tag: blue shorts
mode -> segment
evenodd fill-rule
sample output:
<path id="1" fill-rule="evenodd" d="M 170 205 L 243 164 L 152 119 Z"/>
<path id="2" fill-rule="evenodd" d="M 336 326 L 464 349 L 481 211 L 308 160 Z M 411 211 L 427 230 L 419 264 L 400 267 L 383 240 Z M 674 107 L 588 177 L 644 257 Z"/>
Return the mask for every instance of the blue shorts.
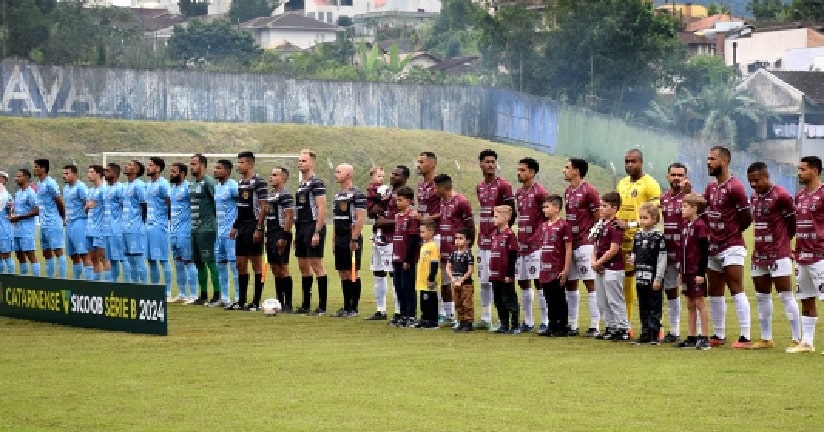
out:
<path id="1" fill-rule="evenodd" d="M 64 233 L 62 227 L 57 227 L 45 228 L 41 227 L 40 232 L 40 237 L 41 249 L 46 250 L 55 250 L 64 248 Z"/>
<path id="2" fill-rule="evenodd" d="M 124 239 L 123 234 L 118 234 L 116 235 L 104 235 L 105 245 L 105 259 L 112 261 L 124 261 Z"/>
<path id="3" fill-rule="evenodd" d="M 4 239 L 0 240 L 0 254 L 7 254 L 11 252 L 12 250 L 12 240 L 10 239 Z"/>
<path id="4" fill-rule="evenodd" d="M 88 250 L 86 236 L 85 237 L 86 227 L 86 219 L 77 219 L 68 222 L 66 230 L 66 251 L 69 256 L 86 254 Z"/>
<path id="5" fill-rule="evenodd" d="M 13 250 L 17 252 L 27 252 L 35 250 L 35 241 L 33 237 L 15 237 L 13 240 Z"/>
<path id="6" fill-rule="evenodd" d="M 155 261 L 169 261 L 169 237 L 167 231 L 162 226 L 154 225 L 150 225 L 146 227 L 147 249 L 147 259 Z"/>
<path id="7" fill-rule="evenodd" d="M 192 260 L 192 253 L 191 236 L 189 232 L 185 234 L 179 234 L 171 236 L 171 246 L 173 258 L 188 262 Z"/>
<path id="8" fill-rule="evenodd" d="M 146 237 L 145 232 L 141 232 L 137 233 L 125 233 L 123 234 L 125 254 L 134 256 L 135 255 L 145 255 L 146 247 Z"/>
<path id="9" fill-rule="evenodd" d="M 215 262 L 225 262 L 229 261 L 234 262 L 236 261 L 236 241 L 227 237 L 218 236 L 215 243 Z"/>
<path id="10" fill-rule="evenodd" d="M 86 236 L 86 246 L 87 252 L 98 249 L 104 249 L 106 244 L 105 237 L 101 236 Z"/>

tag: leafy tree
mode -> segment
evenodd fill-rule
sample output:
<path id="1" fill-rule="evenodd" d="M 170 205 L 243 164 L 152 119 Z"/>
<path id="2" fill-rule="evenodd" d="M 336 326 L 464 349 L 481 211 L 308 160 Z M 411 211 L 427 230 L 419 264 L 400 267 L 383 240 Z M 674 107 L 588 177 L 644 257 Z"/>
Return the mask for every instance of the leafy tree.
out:
<path id="1" fill-rule="evenodd" d="M 94 64 L 104 66 L 126 67 L 132 65 L 128 58 L 134 58 L 135 53 L 140 51 L 144 44 L 141 30 L 131 25 L 131 14 L 128 9 L 115 7 L 103 8 L 85 8 L 81 2 L 60 2 L 49 15 L 51 23 L 50 30 L 52 37 L 48 38 L 43 47 L 44 61 L 59 64 Z"/>
<path id="2" fill-rule="evenodd" d="M 450 0 L 443 3 L 441 12 L 433 22 L 426 28 L 422 32 L 423 47 L 426 51 L 445 58 L 477 52 L 477 41 L 481 35 L 478 27 L 486 12 L 477 4 L 469 0 Z"/>
<path id="3" fill-rule="evenodd" d="M 18 0 L 14 1 L 7 1 L 4 8 L 0 8 L 0 14 L 4 27 L 3 55 L 27 58 L 33 50 L 41 51 L 43 46 L 49 39 L 49 28 L 48 15 L 56 5 L 56 0 Z"/>
<path id="4" fill-rule="evenodd" d="M 792 20 L 805 20 L 820 21 L 824 20 L 824 0 L 794 0 L 791 4 L 786 7 L 786 15 Z"/>
<path id="5" fill-rule="evenodd" d="M 746 149 L 748 144 L 739 141 L 739 125 L 746 121 L 757 122 L 766 114 L 763 108 L 752 98 L 736 90 L 733 85 L 712 85 L 704 88 L 698 95 L 685 99 L 680 103 L 701 121 L 702 126 L 697 136 L 713 144 L 727 145 L 733 148 Z"/>
<path id="6" fill-rule="evenodd" d="M 179 0 L 178 4 L 182 15 L 186 17 L 202 16 L 208 14 L 208 1 L 204 0 Z"/>
<path id="7" fill-rule="evenodd" d="M 248 33 L 240 31 L 228 21 L 222 20 L 205 23 L 194 19 L 187 27 L 175 26 L 173 34 L 168 43 L 169 54 L 172 60 L 184 63 L 194 61 L 217 65 L 221 64 L 230 65 L 234 64 L 248 67 L 252 59 L 257 58 L 260 52 L 253 37 Z"/>
<path id="8" fill-rule="evenodd" d="M 229 11 L 229 18 L 232 23 L 238 23 L 247 21 L 258 17 L 269 16 L 275 7 L 267 0 L 232 0 Z"/>
<path id="9" fill-rule="evenodd" d="M 726 65 L 724 59 L 720 57 L 711 55 L 697 55 L 690 58 L 684 65 L 679 74 L 680 78 L 675 90 L 688 91 L 694 94 L 699 92 L 703 88 L 710 85 L 714 85 L 730 83 L 734 82 L 737 77 L 737 69 Z"/>
<path id="10" fill-rule="evenodd" d="M 487 15 L 481 25 L 482 35 L 478 45 L 483 55 L 485 66 L 492 70 L 497 70 L 499 65 L 503 65 L 509 78 L 511 87 L 520 91 L 540 92 L 545 90 L 543 80 L 536 79 L 535 69 L 541 67 L 540 54 L 539 50 L 542 45 L 542 34 L 539 30 L 541 23 L 541 15 L 528 8 L 525 3 L 503 7 L 493 16 Z"/>
<path id="11" fill-rule="evenodd" d="M 707 5 L 707 14 L 710 16 L 718 14 L 725 14 L 730 15 L 732 14 L 731 7 L 727 3 L 723 2 L 720 5 L 713 2 Z"/>
<path id="12" fill-rule="evenodd" d="M 756 20 L 775 20 L 781 18 L 784 10 L 784 0 L 752 0 L 747 6 L 747 11 L 751 13 Z"/>

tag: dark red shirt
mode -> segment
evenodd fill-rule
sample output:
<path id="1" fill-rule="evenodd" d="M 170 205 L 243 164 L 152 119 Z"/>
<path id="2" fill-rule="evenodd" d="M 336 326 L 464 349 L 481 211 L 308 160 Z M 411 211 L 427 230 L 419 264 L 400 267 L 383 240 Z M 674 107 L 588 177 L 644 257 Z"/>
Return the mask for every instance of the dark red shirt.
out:
<path id="1" fill-rule="evenodd" d="M 542 210 L 542 206 L 548 195 L 544 187 L 537 182 L 535 182 L 528 188 L 519 188 L 516 194 L 517 207 L 518 211 L 518 230 L 517 235 L 519 256 L 527 255 L 537 250 L 537 244 L 533 238 L 543 220 Z"/>
<path id="2" fill-rule="evenodd" d="M 705 195 L 708 205 L 706 213 L 710 235 L 709 254 L 714 255 L 732 246 L 745 246 L 744 239 L 737 219 L 739 211 L 744 211 L 750 208 L 748 199 L 743 184 L 735 177 L 730 177 L 727 181 L 719 185 L 715 180 L 706 187 Z"/>
<path id="3" fill-rule="evenodd" d="M 367 216 L 371 215 L 373 206 L 380 201 L 378 197 L 377 190 L 383 183 L 377 182 L 373 182 L 368 185 L 366 192 L 367 202 Z"/>
<path id="4" fill-rule="evenodd" d="M 493 232 L 491 236 L 491 247 L 489 269 L 489 281 L 503 281 L 507 276 L 514 277 L 514 275 L 507 275 L 507 271 L 509 266 L 509 259 L 510 251 L 517 251 L 518 247 L 516 238 L 511 228 L 508 227 L 503 230 Z"/>
<path id="5" fill-rule="evenodd" d="M 820 185 L 813 193 L 808 193 L 803 188 L 796 194 L 795 205 L 797 214 L 795 259 L 798 264 L 807 265 L 813 264 L 824 259 L 824 185 Z"/>
<path id="6" fill-rule="evenodd" d="M 587 245 L 592 244 L 588 237 L 590 230 L 595 222 L 594 213 L 600 208 L 600 200 L 599 195 L 596 189 L 584 180 L 577 188 L 573 188 L 570 184 L 565 191 L 565 203 L 566 221 L 568 222 L 573 238 L 573 248 L 577 248 L 582 245 Z"/>
<path id="7" fill-rule="evenodd" d="M 760 266 L 767 266 L 780 259 L 791 257 L 791 250 L 787 218 L 795 214 L 794 202 L 789 193 L 779 185 L 774 185 L 769 191 L 764 194 L 753 193 L 750 200 L 753 215 L 754 239 L 754 249 L 752 257 L 752 264 Z"/>
<path id="8" fill-rule="evenodd" d="M 413 263 L 418 261 L 418 251 L 414 252 L 412 257 L 407 257 L 407 252 L 410 236 L 420 234 L 419 227 L 419 220 L 410 216 L 410 210 L 403 213 L 397 213 L 395 216 L 395 231 L 392 237 L 393 241 L 393 262 L 400 263 L 404 262 Z"/>
<path id="9" fill-rule="evenodd" d="M 396 195 L 394 191 L 393 191 L 387 203 L 384 211 L 382 214 L 383 218 L 388 219 L 395 219 L 395 216 L 398 212 L 396 201 Z M 395 231 L 395 224 L 383 226 L 382 225 L 381 229 L 384 235 L 389 239 L 391 239 L 391 237 Z"/>
<path id="10" fill-rule="evenodd" d="M 703 238 L 709 238 L 711 232 L 702 219 L 698 218 L 692 224 L 685 220 L 682 231 L 683 245 L 682 260 L 680 268 L 681 275 L 697 275 L 701 261 L 707 257 L 701 257 L 701 251 L 698 239 Z"/>
<path id="11" fill-rule="evenodd" d="M 492 182 L 480 181 L 476 187 L 476 193 L 478 198 L 480 209 L 480 218 L 478 228 L 478 248 L 481 250 L 489 250 L 491 247 L 491 235 L 496 229 L 494 222 L 494 207 L 507 204 L 509 202 L 514 202 L 514 196 L 511 184 L 506 180 L 500 177 L 496 177 Z"/>
<path id="12" fill-rule="evenodd" d="M 438 232 L 441 234 L 440 248 L 441 260 L 445 262 L 449 257 L 452 251 L 456 250 L 454 243 L 454 237 L 457 230 L 462 227 L 473 224 L 473 214 L 468 200 L 462 195 L 456 193 L 449 202 L 441 199 L 439 211 L 440 215 Z"/>
<path id="13" fill-rule="evenodd" d="M 419 182 L 417 190 L 417 201 L 418 203 L 417 210 L 420 216 L 429 216 L 437 213 L 440 207 L 440 203 L 441 199 L 435 193 L 435 185 L 434 180 L 428 182 L 422 181 Z"/>
<path id="14" fill-rule="evenodd" d="M 538 241 L 541 252 L 541 262 L 540 266 L 539 279 L 541 283 L 547 283 L 559 278 L 560 272 L 564 270 L 566 254 L 566 242 L 573 242 L 573 235 L 569 225 L 564 219 L 560 218 L 553 223 L 547 222 L 542 223 L 536 235 L 536 240 Z"/>
<path id="15" fill-rule="evenodd" d="M 619 252 L 603 266 L 605 270 L 624 270 L 625 266 L 623 253 L 620 250 L 620 244 L 623 242 L 624 230 L 617 225 L 617 218 L 611 221 L 606 223 L 603 228 L 595 243 L 596 253 L 596 259 L 600 259 L 611 247 L 613 243 L 619 244 Z"/>
<path id="16" fill-rule="evenodd" d="M 668 265 L 673 265 L 679 262 L 682 251 L 682 232 L 685 221 L 682 215 L 682 203 L 684 195 L 683 191 L 676 194 L 671 190 L 667 190 L 662 196 L 660 201 L 663 223 L 663 232 L 665 237 L 667 252 L 667 261 Z"/>

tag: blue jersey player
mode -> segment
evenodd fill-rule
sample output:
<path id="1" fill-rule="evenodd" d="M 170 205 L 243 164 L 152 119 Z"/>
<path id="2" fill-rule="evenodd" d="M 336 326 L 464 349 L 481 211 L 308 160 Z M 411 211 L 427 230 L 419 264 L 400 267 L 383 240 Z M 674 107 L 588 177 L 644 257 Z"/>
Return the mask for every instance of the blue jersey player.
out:
<path id="1" fill-rule="evenodd" d="M 171 165 L 169 182 L 170 186 L 169 194 L 170 212 L 169 236 L 171 240 L 172 257 L 174 258 L 176 281 L 178 288 L 178 296 L 171 301 L 183 301 L 189 305 L 198 299 L 198 276 L 197 269 L 192 260 L 191 233 L 191 213 L 189 195 L 189 183 L 185 179 L 188 172 L 188 166 L 182 163 L 175 163 Z"/>
<path id="2" fill-rule="evenodd" d="M 125 255 L 130 271 L 129 279 L 134 283 L 147 283 L 147 272 L 145 260 L 146 240 L 145 220 L 146 208 L 146 185 L 141 178 L 145 170 L 143 164 L 136 160 L 130 160 L 125 164 L 124 171 L 127 180 L 124 186 L 123 215 L 122 223 L 123 227 L 123 238 L 125 250 Z"/>
<path id="3" fill-rule="evenodd" d="M 15 179 L 18 189 L 15 194 L 12 214 L 9 218 L 13 224 L 14 236 L 14 247 L 20 266 L 20 274 L 25 275 L 29 274 L 29 268 L 31 265 L 31 274 L 35 276 L 42 276 L 39 263 L 36 258 L 35 251 L 35 218 L 39 213 L 36 194 L 30 184 L 31 173 L 28 169 L 22 168 L 16 174 Z"/>
<path id="4" fill-rule="evenodd" d="M 0 274 L 15 274 L 15 265 L 11 255 L 13 239 L 13 229 L 9 217 L 13 203 L 12 195 L 7 191 L 8 174 L 4 171 L 0 171 Z"/>
<path id="5" fill-rule="evenodd" d="M 86 279 L 99 281 L 103 280 L 106 240 L 103 234 L 103 230 L 105 219 L 105 214 L 104 197 L 106 192 L 107 186 L 104 181 L 104 168 L 100 165 L 92 165 L 88 167 L 87 175 L 91 185 L 88 191 L 85 207 L 87 217 L 86 224 L 86 232 L 87 252 L 92 265 L 92 270 L 86 269 Z"/>
<path id="6" fill-rule="evenodd" d="M 146 194 L 146 205 L 147 209 L 146 220 L 147 247 L 146 252 L 149 265 L 149 278 L 151 283 L 156 284 L 160 283 L 160 271 L 159 264 L 162 263 L 164 272 L 164 279 L 166 286 L 166 298 L 171 299 L 172 273 L 169 261 L 169 238 L 168 234 L 170 203 L 169 193 L 170 189 L 169 182 L 160 175 L 165 168 L 165 161 L 157 157 L 151 157 L 147 165 L 147 172 L 148 178 Z"/>
<path id="7" fill-rule="evenodd" d="M 85 208 L 88 191 L 86 184 L 78 179 L 78 170 L 76 165 L 71 164 L 63 166 L 62 177 L 64 182 L 63 193 L 63 200 L 65 208 L 66 232 L 66 252 L 72 260 L 72 274 L 75 279 L 82 279 L 84 264 L 91 267 L 91 262 L 87 257 L 86 227 L 87 219 Z"/>
<path id="8" fill-rule="evenodd" d="M 59 278 L 65 278 L 67 270 L 66 259 L 63 252 L 64 246 L 64 237 L 63 228 L 65 224 L 65 209 L 63 200 L 60 193 L 60 189 L 56 181 L 49 175 L 50 163 L 48 159 L 35 159 L 33 167 L 34 174 L 39 180 L 36 191 L 39 210 L 40 230 L 40 243 L 44 258 L 46 270 L 46 276 L 52 278 L 56 276 L 54 259 L 58 260 Z"/>
<path id="9" fill-rule="evenodd" d="M 221 159 L 216 162 L 213 173 L 216 181 L 215 188 L 215 203 L 217 219 L 217 235 L 215 247 L 215 254 L 221 289 L 221 299 L 213 298 L 207 306 L 214 307 L 227 307 L 233 302 L 230 298 L 229 283 L 229 275 L 231 271 L 235 289 L 235 297 L 238 297 L 238 275 L 236 263 L 236 243 L 234 238 L 229 235 L 237 216 L 238 183 L 230 178 L 232 167 L 231 160 Z"/>
<path id="10" fill-rule="evenodd" d="M 108 281 L 119 282 L 121 273 L 121 264 L 125 262 L 122 219 L 125 194 L 125 186 L 118 181 L 122 170 L 117 163 L 109 163 L 104 169 L 104 177 L 106 185 L 103 196 L 104 217 L 103 228 L 103 235 L 105 239 L 106 269 L 104 277 Z M 126 267 L 123 272 L 125 282 L 131 282 L 130 270 Z"/>

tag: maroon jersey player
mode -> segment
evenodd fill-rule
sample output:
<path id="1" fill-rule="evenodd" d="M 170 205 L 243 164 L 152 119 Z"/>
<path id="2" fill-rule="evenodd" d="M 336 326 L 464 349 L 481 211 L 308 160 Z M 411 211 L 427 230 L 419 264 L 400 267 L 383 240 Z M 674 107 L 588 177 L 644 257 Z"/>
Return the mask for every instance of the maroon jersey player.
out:
<path id="1" fill-rule="evenodd" d="M 667 300 L 667 306 L 669 321 L 669 330 L 661 342 L 674 343 L 680 340 L 680 326 L 681 304 L 678 289 L 678 268 L 682 251 L 682 230 L 684 223 L 684 219 L 682 215 L 682 201 L 685 194 L 691 193 L 691 187 L 687 178 L 687 169 L 685 165 L 675 162 L 668 167 L 667 179 L 671 188 L 662 194 L 660 201 L 667 252 L 667 264 L 663 281 L 663 286 Z"/>
<path id="2" fill-rule="evenodd" d="M 536 281 L 536 289 L 541 289 L 538 280 L 538 270 L 540 266 L 540 252 L 533 238 L 542 221 L 542 206 L 547 197 L 547 192 L 543 186 L 534 179 L 539 170 L 539 164 L 534 158 L 524 158 L 519 161 L 517 172 L 518 180 L 522 185 L 516 193 L 516 199 L 518 214 L 518 229 L 517 233 L 518 245 L 518 261 L 516 265 L 516 278 L 522 294 L 521 305 L 524 316 L 524 322 L 520 330 L 527 332 L 534 330 L 534 323 L 532 313 L 532 308 L 534 293 L 531 289 L 531 281 Z M 543 295 L 539 296 L 542 322 L 541 331 L 545 330 L 548 322 L 546 304 Z"/>

